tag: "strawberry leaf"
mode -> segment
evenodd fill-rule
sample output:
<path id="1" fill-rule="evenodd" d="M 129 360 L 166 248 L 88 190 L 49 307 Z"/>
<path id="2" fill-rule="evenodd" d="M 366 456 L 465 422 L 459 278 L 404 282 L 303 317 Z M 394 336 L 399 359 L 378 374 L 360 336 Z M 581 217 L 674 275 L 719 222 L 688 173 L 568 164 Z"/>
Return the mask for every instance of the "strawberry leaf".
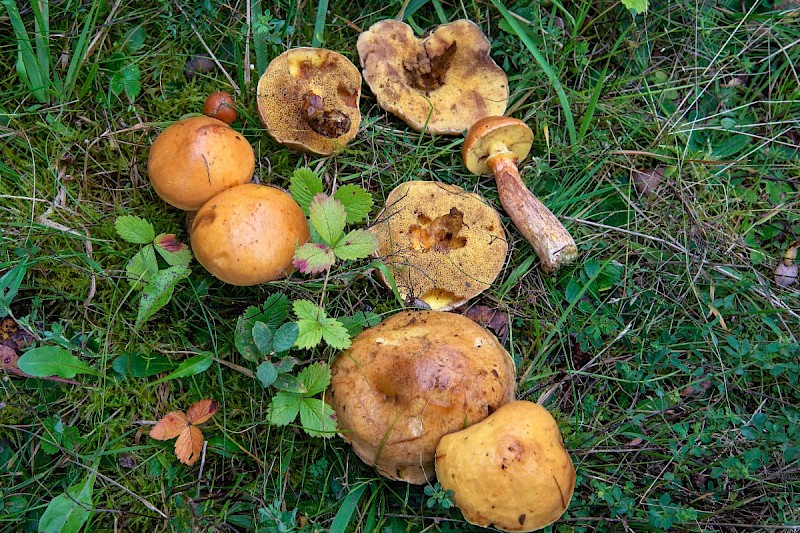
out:
<path id="1" fill-rule="evenodd" d="M 649 0 L 621 0 L 621 3 L 628 9 L 636 14 L 642 14 L 646 12 L 649 6 Z"/>
<path id="2" fill-rule="evenodd" d="M 373 204 L 372 195 L 362 188 L 353 184 L 347 184 L 338 188 L 333 196 L 342 203 L 345 208 L 347 215 L 346 222 L 349 224 L 358 223 L 365 219 Z"/>
<path id="3" fill-rule="evenodd" d="M 341 237 L 343 233 L 346 222 L 347 214 L 341 201 L 321 193 L 315 196 L 309 207 L 310 221 L 322 239 L 330 245 L 335 246 Z"/>
<path id="4" fill-rule="evenodd" d="M 320 178 L 314 172 L 307 168 L 299 168 L 294 171 L 290 180 L 289 191 L 292 196 L 300 206 L 306 216 L 309 216 L 309 207 L 314 197 L 319 193 L 323 192 L 323 184 Z"/>
<path id="5" fill-rule="evenodd" d="M 339 258 L 343 260 L 352 260 L 365 258 L 374 253 L 377 248 L 377 240 L 373 233 L 367 230 L 359 229 L 348 232 L 333 249 L 333 253 Z"/>
<path id="6" fill-rule="evenodd" d="M 330 383 L 331 377 L 331 372 L 327 364 L 323 363 L 318 363 L 309 366 L 300 371 L 297 376 L 300 381 L 304 384 L 307 391 L 304 396 L 313 396 L 320 393 L 326 389 Z"/>
<path id="7" fill-rule="evenodd" d="M 145 286 L 158 272 L 158 263 L 153 245 L 149 244 L 140 249 L 130 260 L 126 267 L 126 275 L 134 290 L 138 290 Z"/>
<path id="8" fill-rule="evenodd" d="M 123 240 L 135 244 L 147 244 L 153 241 L 155 237 L 155 231 L 153 225 L 149 222 L 141 217 L 129 215 L 125 215 L 117 218 L 114 223 L 117 233 Z"/>
<path id="9" fill-rule="evenodd" d="M 335 256 L 333 251 L 328 245 L 320 243 L 306 243 L 296 250 L 292 263 L 294 267 L 304 274 L 311 274 L 323 272 L 331 267 L 335 261 Z"/>
<path id="10" fill-rule="evenodd" d="M 321 400 L 312 398 L 302 398 L 299 402 L 299 411 L 302 428 L 311 436 L 316 437 L 329 438 L 333 436 L 336 430 L 335 413 L 331 407 Z"/>
<path id="11" fill-rule="evenodd" d="M 274 425 L 281 426 L 287 425 L 293 422 L 296 418 L 299 412 L 301 399 L 299 395 L 287 392 L 280 391 L 274 395 L 270 403 L 267 416 L 270 423 Z"/>

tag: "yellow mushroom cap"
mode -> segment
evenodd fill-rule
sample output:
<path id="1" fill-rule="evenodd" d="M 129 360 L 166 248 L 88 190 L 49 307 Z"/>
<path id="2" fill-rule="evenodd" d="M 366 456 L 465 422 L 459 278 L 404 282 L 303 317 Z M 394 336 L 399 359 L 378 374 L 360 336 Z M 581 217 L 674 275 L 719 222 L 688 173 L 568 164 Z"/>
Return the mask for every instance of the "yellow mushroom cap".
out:
<path id="1" fill-rule="evenodd" d="M 376 235 L 378 245 L 375 256 L 383 259 L 395 279 L 399 292 L 404 299 L 421 300 L 434 310 L 448 310 L 458 307 L 490 286 L 502 269 L 506 257 L 508 245 L 499 215 L 480 195 L 466 191 L 454 185 L 428 181 L 415 181 L 402 184 L 389 193 L 383 210 L 370 230 Z"/>
<path id="2" fill-rule="evenodd" d="M 462 157 L 465 165 L 473 174 L 491 174 L 492 170 L 488 167 L 488 161 L 491 156 L 502 154 L 509 154 L 517 161 L 523 160 L 529 153 L 533 140 L 533 132 L 524 122 L 516 118 L 501 116 L 491 116 L 480 120 L 470 127 L 462 147 Z"/>
<path id="3" fill-rule="evenodd" d="M 341 54 L 320 48 L 302 47 L 288 50 L 272 60 L 258 82 L 257 101 L 260 118 L 270 136 L 278 142 L 297 150 L 323 155 L 329 155 L 343 148 L 357 133 L 361 117 L 359 107 L 361 80 L 357 67 Z M 318 117 L 309 121 L 308 116 L 314 113 Z M 316 102 L 311 95 L 315 95 L 320 98 Z"/>
<path id="4" fill-rule="evenodd" d="M 375 466 L 379 473 L 389 478 L 416 484 L 423 484 L 434 476 L 434 451 L 442 436 L 474 424 L 515 397 L 515 369 L 511 357 L 491 333 L 462 315 L 428 311 L 405 311 L 391 317 L 355 337 L 349 349 L 337 355 L 331 365 L 332 377 L 326 401 L 335 409 L 340 435 L 352 445 L 355 452 L 365 463 Z"/>
<path id="5" fill-rule="evenodd" d="M 296 247 L 305 243 L 309 237 L 308 223 L 300 207 L 289 194 L 275 187 L 250 183 L 237 186 L 219 193 L 203 205 L 193 218 L 190 233 L 192 250 L 197 260 L 212 274 L 226 283 L 243 286 L 253 285 L 285 277 L 292 269 L 291 263 Z"/>
<path id="6" fill-rule="evenodd" d="M 543 406 L 527 401 L 516 401 L 503 406 L 483 420 L 461 431 L 443 436 L 436 450 L 436 473 L 442 489 L 454 491 L 454 500 L 469 523 L 484 527 L 493 526 L 500 530 L 514 532 L 528 532 L 542 528 L 558 519 L 568 507 L 575 485 L 575 470 L 555 420 Z"/>
<path id="7" fill-rule="evenodd" d="M 376 23 L 358 37 L 357 45 L 364 78 L 376 97 L 379 106 L 401 118 L 416 131 L 452 135 L 458 135 L 482 117 L 504 114 L 508 99 L 508 80 L 502 69 L 489 57 L 490 43 L 476 23 L 463 19 L 439 26 L 425 38 L 417 39 L 409 25 L 397 20 L 387 19 Z"/>
<path id="8" fill-rule="evenodd" d="M 180 209 L 189 211 L 198 209 L 209 199 L 222 190 L 251 181 L 255 167 L 255 159 L 252 147 L 242 134 L 220 120 L 204 116 L 197 116 L 174 122 L 157 136 L 150 149 L 147 165 L 149 178 L 157 194 L 168 203 Z"/>

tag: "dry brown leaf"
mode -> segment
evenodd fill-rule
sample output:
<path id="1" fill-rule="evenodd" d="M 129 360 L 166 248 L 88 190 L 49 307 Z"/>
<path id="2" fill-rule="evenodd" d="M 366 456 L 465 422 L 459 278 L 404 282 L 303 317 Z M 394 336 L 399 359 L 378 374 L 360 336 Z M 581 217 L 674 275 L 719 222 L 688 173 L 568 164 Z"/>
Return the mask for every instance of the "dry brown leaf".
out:
<path id="1" fill-rule="evenodd" d="M 202 399 L 191 406 L 187 411 L 187 416 L 189 423 L 197 425 L 202 424 L 209 420 L 217 411 L 219 406 L 217 402 L 211 399 Z"/>
<path id="2" fill-rule="evenodd" d="M 201 399 L 190 407 L 185 415 L 182 411 L 173 411 L 168 413 L 160 420 L 156 424 L 150 432 L 150 436 L 157 440 L 167 440 L 177 437 L 174 448 L 176 455 L 181 462 L 189 466 L 193 465 L 199 457 L 203 447 L 204 437 L 198 425 L 208 421 L 217 411 L 219 406 L 217 402 L 211 399 Z"/>
<path id="3" fill-rule="evenodd" d="M 188 425 L 175 442 L 175 451 L 176 455 L 181 462 L 189 466 L 193 465 L 199 457 L 203 447 L 204 437 L 200 429 L 194 425 Z"/>
<path id="4" fill-rule="evenodd" d="M 169 440 L 178 436 L 189 426 L 189 421 L 187 417 L 183 412 L 177 411 L 167 413 L 161 420 L 160 419 L 150 432 L 150 437 L 159 440 Z"/>

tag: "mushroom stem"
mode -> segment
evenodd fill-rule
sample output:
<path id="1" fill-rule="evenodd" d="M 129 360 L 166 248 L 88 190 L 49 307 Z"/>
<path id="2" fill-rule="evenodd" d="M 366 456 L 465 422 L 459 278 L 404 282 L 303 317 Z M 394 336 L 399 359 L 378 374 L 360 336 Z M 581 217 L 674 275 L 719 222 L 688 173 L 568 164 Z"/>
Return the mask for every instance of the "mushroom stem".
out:
<path id="1" fill-rule="evenodd" d="M 540 259 L 543 270 L 548 273 L 553 272 L 575 260 L 578 254 L 576 245 L 573 238 L 558 219 L 524 184 L 520 178 L 515 156 L 508 149 L 498 149 L 492 148 L 492 154 L 486 162 L 495 177 L 500 200 L 504 209 L 508 213 L 516 227 L 532 246 Z"/>

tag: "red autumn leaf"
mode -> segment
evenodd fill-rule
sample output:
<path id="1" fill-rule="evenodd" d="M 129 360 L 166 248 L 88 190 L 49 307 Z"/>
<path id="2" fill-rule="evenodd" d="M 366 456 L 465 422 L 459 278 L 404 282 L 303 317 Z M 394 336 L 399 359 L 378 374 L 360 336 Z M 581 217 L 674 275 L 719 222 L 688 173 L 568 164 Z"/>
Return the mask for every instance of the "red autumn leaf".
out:
<path id="1" fill-rule="evenodd" d="M 188 248 L 186 244 L 184 244 L 178 240 L 174 234 L 164 234 L 158 237 L 157 244 L 167 251 L 175 253 Z"/>

